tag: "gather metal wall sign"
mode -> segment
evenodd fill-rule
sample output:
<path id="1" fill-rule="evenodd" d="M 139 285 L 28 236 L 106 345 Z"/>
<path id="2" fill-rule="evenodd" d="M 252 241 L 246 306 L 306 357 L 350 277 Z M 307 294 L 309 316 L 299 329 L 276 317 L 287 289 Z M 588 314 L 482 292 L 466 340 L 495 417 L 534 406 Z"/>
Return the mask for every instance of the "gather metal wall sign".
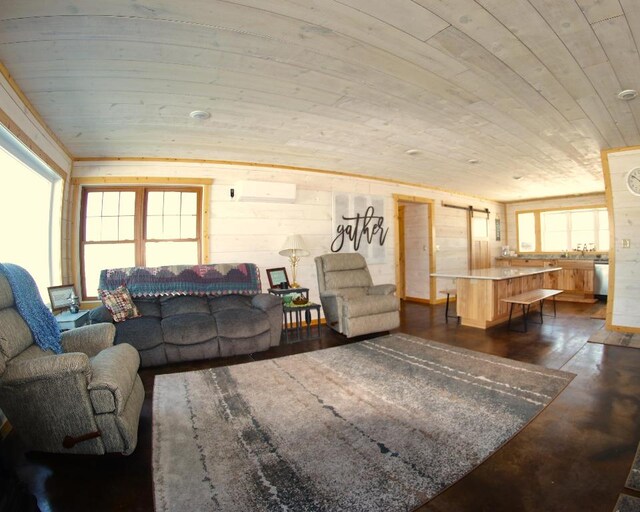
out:
<path id="1" fill-rule="evenodd" d="M 385 224 L 384 214 L 385 210 L 385 197 L 335 193 L 333 197 L 333 226 L 331 252 L 337 253 L 342 252 L 357 252 L 363 255 L 368 263 L 384 263 L 386 258 L 385 243 L 389 229 Z"/>

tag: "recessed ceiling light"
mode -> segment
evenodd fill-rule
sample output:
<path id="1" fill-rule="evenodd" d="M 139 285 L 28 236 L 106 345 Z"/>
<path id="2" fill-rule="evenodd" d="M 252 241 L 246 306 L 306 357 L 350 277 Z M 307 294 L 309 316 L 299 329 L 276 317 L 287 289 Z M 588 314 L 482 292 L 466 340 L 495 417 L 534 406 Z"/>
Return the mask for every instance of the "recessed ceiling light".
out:
<path id="1" fill-rule="evenodd" d="M 522 176 L 513 176 L 513 179 L 516 180 L 521 180 L 522 178 Z"/>
<path id="2" fill-rule="evenodd" d="M 479 160 L 477 159 L 469 159 L 468 162 L 470 164 L 478 164 L 479 162 Z"/>
<path id="3" fill-rule="evenodd" d="M 635 90 L 631 89 L 627 89 L 627 90 L 620 91 L 617 95 L 618 99 L 624 100 L 625 101 L 629 101 L 634 99 L 638 96 L 638 92 Z"/>
<path id="4" fill-rule="evenodd" d="M 406 153 L 406 154 L 411 156 L 415 156 L 421 153 L 420 152 L 418 149 L 410 149 L 404 152 Z"/>
<path id="5" fill-rule="evenodd" d="M 191 112 L 190 112 L 189 116 L 194 119 L 201 120 L 205 120 L 209 118 L 210 118 L 211 114 L 209 112 L 201 110 L 195 110 Z"/>

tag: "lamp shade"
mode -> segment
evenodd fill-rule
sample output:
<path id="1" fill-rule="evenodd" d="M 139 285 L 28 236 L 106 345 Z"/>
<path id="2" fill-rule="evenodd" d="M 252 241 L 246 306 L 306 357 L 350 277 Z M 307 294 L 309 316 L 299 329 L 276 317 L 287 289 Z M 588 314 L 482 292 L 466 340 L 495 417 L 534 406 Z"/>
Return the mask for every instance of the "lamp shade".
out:
<path id="1" fill-rule="evenodd" d="M 309 252 L 306 247 L 302 238 L 300 235 L 289 235 L 286 240 L 281 251 L 278 253 L 283 256 L 289 256 L 293 255 L 302 256 L 308 256 Z"/>

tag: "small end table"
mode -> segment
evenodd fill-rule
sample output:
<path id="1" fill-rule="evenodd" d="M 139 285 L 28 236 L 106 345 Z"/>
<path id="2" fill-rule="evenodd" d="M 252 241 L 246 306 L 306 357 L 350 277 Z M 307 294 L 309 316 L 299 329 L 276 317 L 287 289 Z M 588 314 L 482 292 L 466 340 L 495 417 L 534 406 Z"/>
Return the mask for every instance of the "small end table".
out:
<path id="1" fill-rule="evenodd" d="M 269 288 L 268 291 L 269 293 L 283 297 L 290 294 L 295 293 L 303 294 L 308 302 L 309 298 L 309 288 Z"/>
<path id="2" fill-rule="evenodd" d="M 285 342 L 307 340 L 320 339 L 321 335 L 321 330 L 320 315 L 321 305 L 314 303 L 308 302 L 303 305 L 283 305 Z M 317 316 L 317 332 L 313 336 L 311 327 L 312 321 L 312 312 L 315 311 Z M 305 335 L 303 338 L 303 312 L 304 318 Z M 289 337 L 290 333 L 295 335 L 290 341 Z"/>
<path id="3" fill-rule="evenodd" d="M 88 323 L 90 310 L 81 310 L 76 313 L 72 313 L 67 311 L 54 316 L 58 324 L 61 331 L 65 331 L 85 325 Z"/>
<path id="4" fill-rule="evenodd" d="M 278 288 L 269 288 L 267 292 L 282 297 L 295 293 L 303 295 L 307 299 L 307 303 L 302 305 L 296 305 L 292 304 L 288 305 L 283 303 L 283 307 L 284 325 L 283 332 L 285 339 L 285 343 L 292 341 L 300 341 L 304 339 L 319 339 L 321 336 L 321 325 L 320 321 L 321 305 L 309 302 L 309 288 L 288 288 L 284 289 Z M 313 310 L 317 316 L 317 334 L 313 335 L 311 328 Z M 290 341 L 290 334 L 293 336 Z"/>

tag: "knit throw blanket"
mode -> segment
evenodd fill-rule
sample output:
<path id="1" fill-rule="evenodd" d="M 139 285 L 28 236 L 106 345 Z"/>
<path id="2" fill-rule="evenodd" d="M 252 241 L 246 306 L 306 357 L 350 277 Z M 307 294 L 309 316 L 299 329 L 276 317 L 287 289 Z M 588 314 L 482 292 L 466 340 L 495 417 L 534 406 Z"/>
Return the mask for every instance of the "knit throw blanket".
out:
<path id="1" fill-rule="evenodd" d="M 43 302 L 35 282 L 30 274 L 23 268 L 14 264 L 0 263 L 0 271 L 7 279 L 11 288 L 17 310 L 28 326 L 33 336 L 35 342 L 42 350 L 50 350 L 60 355 L 63 351 L 61 344 L 61 335 L 59 327 L 53 315 Z"/>
<path id="2" fill-rule="evenodd" d="M 254 295 L 261 293 L 261 285 L 259 269 L 255 264 L 249 263 L 233 264 L 187 265 L 150 267 L 138 267 L 107 269 L 101 271 L 99 285 L 100 290 L 113 291 L 123 284 L 127 288 L 132 297 L 152 297 L 166 295 L 227 295 L 231 294 Z"/>

